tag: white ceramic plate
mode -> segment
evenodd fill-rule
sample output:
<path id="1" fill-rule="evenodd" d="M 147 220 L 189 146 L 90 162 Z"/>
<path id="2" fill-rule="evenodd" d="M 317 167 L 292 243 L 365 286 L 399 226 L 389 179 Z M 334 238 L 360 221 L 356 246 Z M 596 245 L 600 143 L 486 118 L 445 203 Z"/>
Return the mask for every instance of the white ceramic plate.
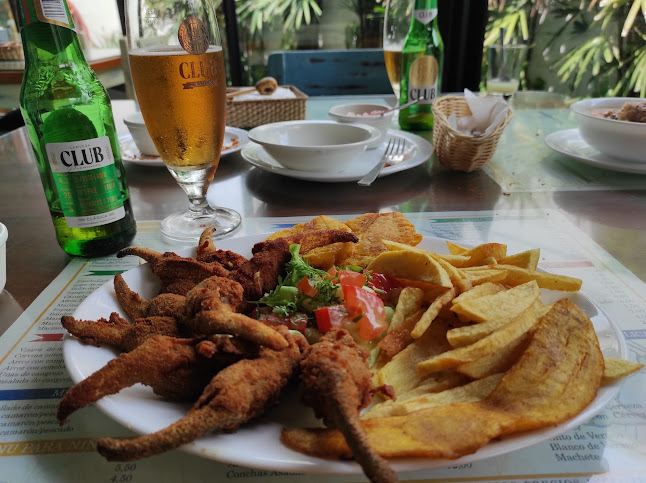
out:
<path id="1" fill-rule="evenodd" d="M 145 166 L 153 166 L 164 167 L 165 165 L 159 156 L 143 155 L 136 146 L 131 135 L 128 133 L 119 137 L 121 151 L 123 161 Z M 248 135 L 246 130 L 238 128 L 226 126 L 223 145 L 228 148 L 222 150 L 221 156 L 224 156 L 241 150 L 248 141 Z M 233 145 L 236 140 L 237 144 Z"/>
<path id="2" fill-rule="evenodd" d="M 292 393 L 283 398 L 279 405 L 269 411 L 265 416 L 242 427 L 236 433 L 213 435 L 199 439 L 180 448 L 186 452 L 209 459 L 246 466 L 281 471 L 328 474 L 362 474 L 360 466 L 354 462 L 325 460 L 308 456 L 291 450 L 280 444 L 280 432 L 283 427 L 307 427 L 319 425 L 311 410 L 300 403 L 300 394 Z M 114 420 L 140 434 L 147 434 L 163 428 L 183 417 L 191 405 L 168 402 L 153 394 L 150 388 L 137 384 L 114 395 L 103 398 L 95 404 Z M 585 410 L 574 418 L 558 426 L 514 435 L 492 442 L 475 453 L 456 460 L 400 459 L 393 461 L 392 466 L 398 472 L 422 470 L 476 461 L 507 453 L 545 441 L 576 427 L 590 419 L 615 397 L 621 385 L 617 384 L 600 388 L 596 398 Z M 67 335 L 64 341 L 64 359 L 72 380 L 76 383 L 87 377 L 116 356 L 115 351 L 84 344 Z M 605 356 L 627 358 L 627 348 L 620 331 L 591 300 L 580 292 L 567 297 L 581 307 L 592 320 Z M 106 317 L 114 311 L 124 314 L 117 302 L 111 280 L 83 301 L 73 314 L 75 318 L 90 320 Z M 130 287 L 144 298 L 150 298 L 156 295 L 159 286 L 147 265 L 143 264 L 122 274 Z M 250 257 L 252 244 L 265 239 L 266 234 L 218 241 L 218 248 L 235 251 Z M 425 236 L 419 247 L 439 252 L 446 253 L 445 240 Z M 545 292 L 542 299 L 549 303 L 565 295 L 559 292 Z M 180 254 L 193 257 L 195 253 L 188 250 Z"/>
<path id="3" fill-rule="evenodd" d="M 585 142 L 581 136 L 578 129 L 572 129 L 562 130 L 551 133 L 545 137 L 545 141 L 546 145 L 555 151 L 575 159 L 583 163 L 593 166 L 615 171 L 639 174 L 646 174 L 646 164 L 642 164 L 628 161 L 624 161 L 612 158 L 598 151 Z"/>
<path id="4" fill-rule="evenodd" d="M 385 143 L 378 148 L 364 151 L 351 162 L 343 171 L 326 173 L 295 170 L 282 166 L 257 143 L 249 142 L 241 151 L 242 157 L 251 164 L 265 171 L 298 179 L 325 182 L 347 182 L 358 181 L 375 165 L 383 154 L 385 147 Z M 386 167 L 380 172 L 379 177 L 385 176 L 416 167 L 428 160 L 433 155 L 433 146 L 426 140 L 418 135 L 396 130 L 389 130 L 387 137 L 399 138 L 406 141 L 405 159 L 400 163 Z"/>

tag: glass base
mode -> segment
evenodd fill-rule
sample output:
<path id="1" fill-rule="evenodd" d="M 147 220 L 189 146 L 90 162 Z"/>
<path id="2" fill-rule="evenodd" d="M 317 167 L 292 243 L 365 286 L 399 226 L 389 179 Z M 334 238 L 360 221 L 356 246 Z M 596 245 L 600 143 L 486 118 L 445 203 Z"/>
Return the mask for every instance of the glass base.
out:
<path id="1" fill-rule="evenodd" d="M 189 210 L 171 215 L 162 221 L 161 226 L 161 231 L 164 236 L 174 241 L 187 242 L 197 241 L 204 230 L 211 227 L 215 229 L 212 236 L 213 239 L 219 239 L 230 235 L 240 226 L 241 220 L 240 214 L 234 210 L 227 208 L 210 206 L 202 211 L 197 211 Z"/>

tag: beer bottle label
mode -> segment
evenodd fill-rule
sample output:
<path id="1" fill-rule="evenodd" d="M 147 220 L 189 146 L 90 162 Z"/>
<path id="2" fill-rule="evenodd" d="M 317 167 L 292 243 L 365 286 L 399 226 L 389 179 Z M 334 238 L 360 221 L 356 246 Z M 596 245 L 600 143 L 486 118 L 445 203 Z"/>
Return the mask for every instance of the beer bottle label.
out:
<path id="1" fill-rule="evenodd" d="M 60 26 L 74 30 L 74 25 L 64 0 L 34 0 L 31 2 L 27 2 L 25 10 L 25 20 L 27 25 L 37 22 L 47 23 Z"/>
<path id="2" fill-rule="evenodd" d="M 105 136 L 81 141 L 45 144 L 49 163 L 59 196 L 62 211 L 70 228 L 85 228 L 103 225 L 125 218 L 125 211 L 113 154 L 109 138 Z"/>
<path id="3" fill-rule="evenodd" d="M 419 100 L 419 104 L 431 104 L 437 95 L 437 91 L 439 70 L 439 64 L 435 57 L 427 55 L 423 55 L 416 58 L 411 64 L 409 69 L 408 84 L 408 101 L 414 101 Z"/>
<path id="4" fill-rule="evenodd" d="M 436 18 L 438 13 L 438 8 L 432 9 L 417 9 L 413 11 L 413 18 L 426 25 Z"/>

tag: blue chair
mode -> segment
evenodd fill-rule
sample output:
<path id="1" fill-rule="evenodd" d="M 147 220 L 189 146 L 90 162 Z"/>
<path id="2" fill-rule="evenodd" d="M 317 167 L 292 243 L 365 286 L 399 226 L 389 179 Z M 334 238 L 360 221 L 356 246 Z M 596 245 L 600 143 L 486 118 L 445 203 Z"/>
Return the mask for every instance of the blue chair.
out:
<path id="1" fill-rule="evenodd" d="M 305 50 L 281 51 L 270 54 L 268 61 L 268 67 L 269 75 L 275 77 L 280 85 L 293 85 L 309 96 L 328 95 L 383 94 L 392 94 L 392 89 L 387 76 L 384 59 L 383 49 L 373 49 L 327 50 Z"/>

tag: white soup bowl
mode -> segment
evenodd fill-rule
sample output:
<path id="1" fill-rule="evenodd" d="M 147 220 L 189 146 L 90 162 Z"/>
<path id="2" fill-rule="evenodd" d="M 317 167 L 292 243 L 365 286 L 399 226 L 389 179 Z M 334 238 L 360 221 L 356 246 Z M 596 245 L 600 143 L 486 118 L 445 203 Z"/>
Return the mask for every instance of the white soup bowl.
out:
<path id="1" fill-rule="evenodd" d="M 579 131 L 584 141 L 602 153 L 610 157 L 625 161 L 646 163 L 646 123 L 617 120 L 603 117 L 603 113 L 613 109 L 619 109 L 627 103 L 644 103 L 646 99 L 632 98 L 593 98 L 575 102 L 571 106 L 571 110 L 577 115 Z"/>
<path id="2" fill-rule="evenodd" d="M 146 126 L 141 112 L 136 112 L 131 114 L 130 114 L 124 118 L 124 123 L 128 128 L 139 151 L 143 154 L 153 156 L 160 156 L 149 133 Z"/>
<path id="3" fill-rule="evenodd" d="M 295 170 L 313 172 L 340 172 L 357 156 L 367 148 L 369 144 L 375 141 L 381 134 L 378 130 L 366 125 L 347 125 L 331 121 L 286 121 L 267 124 L 251 129 L 248 134 L 250 140 L 261 145 L 269 155 L 273 157 L 275 161 L 287 168 Z"/>
<path id="4" fill-rule="evenodd" d="M 394 110 L 383 115 L 378 114 L 391 108 L 390 107 L 378 104 L 344 104 L 333 106 L 328 113 L 329 117 L 339 122 L 346 123 L 359 123 L 368 125 L 379 130 L 380 136 L 368 146 L 368 149 L 373 149 L 379 147 L 383 142 L 386 136 L 394 114 Z"/>

